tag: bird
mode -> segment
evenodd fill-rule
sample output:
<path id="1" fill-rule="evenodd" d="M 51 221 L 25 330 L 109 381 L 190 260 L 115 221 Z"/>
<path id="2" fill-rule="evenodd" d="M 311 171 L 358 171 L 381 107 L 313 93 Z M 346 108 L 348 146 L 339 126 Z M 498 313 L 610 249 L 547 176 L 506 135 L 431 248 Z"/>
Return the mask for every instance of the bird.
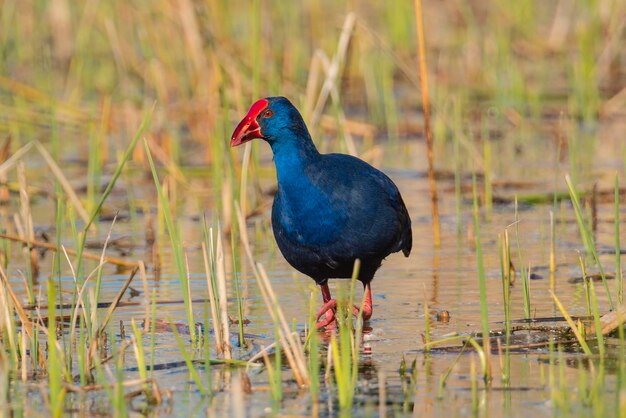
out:
<path id="1" fill-rule="evenodd" d="M 359 158 L 350 155 L 335 153 L 324 154 L 319 152 L 300 113 L 287 98 L 279 96 L 261 99 L 255 102 L 233 132 L 230 143 L 233 148 L 259 137 L 271 146 L 277 177 L 277 189 L 272 206 L 271 223 L 277 245 L 287 262 L 297 270 L 313 279 L 320 286 L 324 304 L 317 313 L 316 329 L 335 326 L 337 301 L 333 299 L 328 284 L 328 279 L 348 279 L 352 277 L 355 261 L 359 260 L 358 280 L 363 284 L 365 293 L 362 313 L 358 307 L 353 307 L 355 315 L 360 313 L 365 321 L 371 319 L 373 311 L 371 282 L 385 257 L 400 250 L 408 258 L 412 247 L 411 219 L 398 188 L 388 176 Z"/>

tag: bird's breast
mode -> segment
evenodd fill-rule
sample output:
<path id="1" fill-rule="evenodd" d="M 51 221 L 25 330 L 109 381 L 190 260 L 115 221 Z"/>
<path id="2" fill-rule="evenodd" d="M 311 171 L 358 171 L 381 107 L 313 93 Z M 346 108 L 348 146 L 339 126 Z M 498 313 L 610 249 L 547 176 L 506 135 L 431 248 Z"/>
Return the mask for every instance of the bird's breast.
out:
<path id="1" fill-rule="evenodd" d="M 341 215 L 341 211 L 333 207 L 332 202 L 319 191 L 312 188 L 301 190 L 299 192 L 283 190 L 280 186 L 275 198 L 272 211 L 272 223 L 277 239 L 281 238 L 291 243 L 311 247 L 322 246 L 337 240 L 345 225 L 346 217 Z"/>

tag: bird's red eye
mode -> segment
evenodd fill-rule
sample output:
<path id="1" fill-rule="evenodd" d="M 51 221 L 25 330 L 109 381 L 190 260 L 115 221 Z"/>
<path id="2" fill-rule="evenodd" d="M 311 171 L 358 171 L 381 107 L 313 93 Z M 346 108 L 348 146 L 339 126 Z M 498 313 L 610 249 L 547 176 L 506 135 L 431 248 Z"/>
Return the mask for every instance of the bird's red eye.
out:
<path id="1" fill-rule="evenodd" d="M 274 112 L 271 110 L 270 109 L 266 110 L 263 114 L 263 117 L 266 118 L 271 118 L 273 116 Z"/>

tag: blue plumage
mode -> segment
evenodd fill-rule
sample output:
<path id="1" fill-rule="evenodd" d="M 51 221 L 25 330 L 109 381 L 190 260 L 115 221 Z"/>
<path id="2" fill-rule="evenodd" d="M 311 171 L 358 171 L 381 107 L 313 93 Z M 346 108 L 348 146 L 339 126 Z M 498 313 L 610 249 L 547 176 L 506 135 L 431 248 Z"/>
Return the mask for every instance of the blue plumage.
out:
<path id="1" fill-rule="evenodd" d="M 277 175 L 278 187 L 272 210 L 272 226 L 277 243 L 286 260 L 296 269 L 316 280 L 322 287 L 325 302 L 332 303 L 326 283 L 329 278 L 351 278 L 355 258 L 361 260 L 359 279 L 368 287 L 383 259 L 392 253 L 401 251 L 408 257 L 412 247 L 411 220 L 396 185 L 383 173 L 358 158 L 342 154 L 320 154 L 315 147 L 302 117 L 293 105 L 284 97 L 272 97 L 256 102 L 234 132 L 231 144 L 238 145 L 254 138 L 263 138 L 272 148 Z"/>
<path id="2" fill-rule="evenodd" d="M 362 264 L 359 279 L 364 282 L 369 282 L 385 257 L 394 252 L 402 250 L 408 256 L 412 244 L 410 219 L 397 187 L 386 175 L 358 158 L 342 154 L 320 154 L 315 147 L 300 114 L 286 98 L 279 97 L 267 99 L 273 116 L 258 121 L 265 140 L 272 146 L 277 173 L 278 187 L 272 210 L 272 226 L 277 243 L 286 260 L 295 268 L 322 284 L 329 278 L 351 278 L 354 260 L 359 258 Z"/>

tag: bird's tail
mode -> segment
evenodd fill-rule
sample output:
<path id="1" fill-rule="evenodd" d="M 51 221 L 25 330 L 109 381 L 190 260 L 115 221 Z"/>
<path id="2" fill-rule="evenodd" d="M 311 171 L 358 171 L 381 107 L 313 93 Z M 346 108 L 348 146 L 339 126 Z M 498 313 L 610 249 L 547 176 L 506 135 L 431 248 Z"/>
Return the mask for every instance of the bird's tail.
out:
<path id="1" fill-rule="evenodd" d="M 410 224 L 410 220 L 408 226 L 404 231 L 402 238 L 402 246 L 401 248 L 403 253 L 405 257 L 409 257 L 412 247 L 412 230 Z"/>
<path id="2" fill-rule="evenodd" d="M 402 219 L 404 224 L 402 227 L 401 238 L 401 249 L 406 258 L 408 257 L 411 251 L 412 247 L 412 233 L 411 220 L 405 205 L 402 201 L 403 213 Z"/>

